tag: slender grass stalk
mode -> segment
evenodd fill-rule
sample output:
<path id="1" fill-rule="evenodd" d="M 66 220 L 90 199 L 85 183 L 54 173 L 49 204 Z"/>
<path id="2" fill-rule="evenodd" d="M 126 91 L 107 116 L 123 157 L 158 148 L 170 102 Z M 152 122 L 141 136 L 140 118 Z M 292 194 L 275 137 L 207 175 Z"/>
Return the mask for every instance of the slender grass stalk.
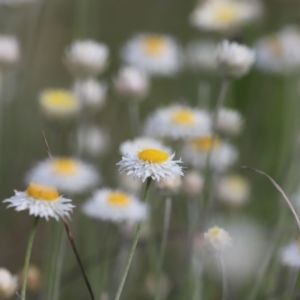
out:
<path id="1" fill-rule="evenodd" d="M 27 278 L 29 265 L 30 261 L 31 253 L 35 235 L 36 233 L 37 226 L 39 219 L 39 217 L 35 217 L 32 228 L 30 234 L 28 242 L 28 244 L 26 252 L 25 261 L 23 270 L 23 274 L 21 292 L 21 300 L 25 300 L 26 298 L 26 294 Z"/>
<path id="2" fill-rule="evenodd" d="M 156 285 L 156 293 L 155 300 L 159 300 L 162 299 L 161 292 L 161 287 L 162 279 L 161 281 L 162 268 L 165 255 L 166 248 L 168 236 L 170 221 L 172 206 L 172 201 L 171 197 L 167 197 L 165 201 L 164 221 L 163 225 L 162 238 L 160 250 L 158 260 L 157 268 Z"/>
<path id="3" fill-rule="evenodd" d="M 133 137 L 134 137 L 138 136 L 139 132 L 140 125 L 139 114 L 139 103 L 134 103 L 137 101 L 135 100 L 131 100 L 135 102 L 131 103 L 131 101 L 128 105 L 129 112 L 129 116 L 131 128 L 131 132 Z"/>
<path id="4" fill-rule="evenodd" d="M 116 294 L 115 300 L 119 300 L 127 277 L 128 273 L 134 254 L 138 241 L 142 225 L 141 221 L 137 226 L 132 245 L 130 251 L 125 268 L 121 281 Z M 144 191 L 143 201 L 147 203 L 150 189 L 150 186 L 152 181 L 151 177 L 148 177 L 146 182 L 145 193 Z"/>
<path id="5" fill-rule="evenodd" d="M 222 300 L 227 300 L 228 298 L 228 291 L 227 280 L 226 269 L 224 264 L 224 260 L 223 259 L 222 254 L 220 254 L 219 257 L 221 271 L 222 281 Z"/>
<path id="6" fill-rule="evenodd" d="M 74 253 L 81 270 L 83 277 L 90 295 L 92 300 L 95 300 L 95 298 L 90 284 L 88 279 L 81 259 L 75 244 L 73 236 L 69 226 L 65 218 L 63 216 L 62 218 L 63 224 L 65 229 Z"/>

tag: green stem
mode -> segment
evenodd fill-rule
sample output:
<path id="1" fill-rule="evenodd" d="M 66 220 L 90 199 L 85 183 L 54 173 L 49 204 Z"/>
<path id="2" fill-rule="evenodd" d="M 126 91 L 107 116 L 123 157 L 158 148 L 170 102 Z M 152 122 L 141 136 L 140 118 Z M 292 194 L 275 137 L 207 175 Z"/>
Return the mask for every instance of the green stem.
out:
<path id="1" fill-rule="evenodd" d="M 156 295 L 155 300 L 160 300 L 161 298 L 161 282 L 162 284 L 161 276 L 163 263 L 165 254 L 168 236 L 170 221 L 172 205 L 172 199 L 168 196 L 165 202 L 165 206 L 164 221 L 163 228 L 161 245 L 160 249 L 158 262 L 157 267 L 157 274 L 156 281 L 157 279 L 156 290 Z"/>
<path id="2" fill-rule="evenodd" d="M 21 293 L 21 300 L 25 300 L 26 298 L 26 293 L 27 279 L 28 271 L 30 260 L 32 248 L 36 231 L 37 226 L 39 219 L 39 217 L 35 217 L 34 221 L 30 234 L 26 253 L 24 266 L 23 271 L 23 275 Z"/>
<path id="3" fill-rule="evenodd" d="M 219 257 L 220 263 L 221 272 L 222 280 L 222 300 L 224 300 L 228 299 L 228 292 L 227 279 L 225 266 L 224 261 L 222 255 L 221 257 L 222 253 Z"/>
<path id="4" fill-rule="evenodd" d="M 133 241 L 130 251 L 122 278 L 116 294 L 115 300 L 119 300 L 128 274 L 137 244 L 139 237 L 142 225 L 141 221 L 140 223 L 138 223 L 137 227 Z M 143 200 L 146 204 L 148 202 L 148 198 L 150 189 L 150 186 L 152 181 L 151 177 L 148 177 L 146 182 L 146 186 L 143 198 Z"/>
<path id="5" fill-rule="evenodd" d="M 129 110 L 129 114 L 131 127 L 131 132 L 133 137 L 135 137 L 139 135 L 140 122 L 139 117 L 139 103 L 129 103 L 128 106 Z M 131 101 L 135 101 L 137 100 L 133 100 Z"/>

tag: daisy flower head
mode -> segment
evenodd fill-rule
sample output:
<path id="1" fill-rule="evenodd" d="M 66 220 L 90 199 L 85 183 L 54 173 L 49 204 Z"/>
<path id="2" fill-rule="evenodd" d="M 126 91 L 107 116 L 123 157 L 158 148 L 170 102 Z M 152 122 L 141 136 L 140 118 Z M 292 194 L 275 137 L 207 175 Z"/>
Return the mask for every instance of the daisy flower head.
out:
<path id="1" fill-rule="evenodd" d="M 204 183 L 204 179 L 202 175 L 198 172 L 193 170 L 191 171 L 187 171 L 183 180 L 182 188 L 185 193 L 190 196 L 194 196 L 199 195 L 202 190 Z"/>
<path id="2" fill-rule="evenodd" d="M 30 266 L 29 264 L 27 275 L 27 286 L 28 290 L 33 291 L 31 292 L 36 292 L 41 288 L 42 278 L 41 270 L 35 265 L 31 264 Z M 23 278 L 23 270 L 18 273 L 19 281 L 22 282 Z"/>
<path id="3" fill-rule="evenodd" d="M 133 66 L 144 71 L 150 75 L 171 76 L 178 72 L 181 66 L 181 51 L 176 41 L 172 38 L 170 36 L 158 34 L 143 34 L 139 34 L 130 39 L 123 48 L 121 55 L 126 64 Z"/>
<path id="4" fill-rule="evenodd" d="M 146 122 L 145 127 L 145 134 L 151 136 L 162 138 L 169 138 L 174 140 L 185 139 L 191 138 L 197 136 L 204 136 L 210 134 L 211 130 L 211 118 L 207 112 L 199 109 L 195 109 L 184 105 L 174 105 L 159 109 L 150 116 Z"/>
<path id="5" fill-rule="evenodd" d="M 183 147 L 182 154 L 183 160 L 191 165 L 196 168 L 205 169 L 208 156 L 210 156 L 209 163 L 209 168 L 223 172 L 230 166 L 235 163 L 238 157 L 238 152 L 233 146 L 228 143 L 223 141 L 218 137 L 207 136 L 202 138 L 195 138 L 186 143 L 187 144 Z"/>
<path id="6" fill-rule="evenodd" d="M 66 157 L 59 157 L 52 159 L 47 159 L 39 163 L 28 172 L 26 178 L 26 182 L 35 182 L 52 186 L 59 190 L 60 192 L 70 194 L 78 194 L 86 192 L 87 190 L 96 186 L 100 180 L 98 172 L 91 166 L 78 159 L 74 159 Z"/>
<path id="7" fill-rule="evenodd" d="M 58 190 L 48 185 L 41 184 L 37 183 L 30 183 L 27 189 L 23 192 L 15 191 L 15 195 L 10 198 L 4 200 L 3 203 L 9 203 L 8 208 L 13 207 L 18 211 L 29 210 L 29 214 L 38 217 L 44 218 L 48 221 L 50 217 L 54 218 L 58 221 L 60 216 L 61 217 L 65 216 L 69 217 L 74 207 L 75 206 L 71 204 L 71 200 L 59 195 Z"/>
<path id="8" fill-rule="evenodd" d="M 207 245 L 215 251 L 220 252 L 224 251 L 225 250 L 229 247 L 231 246 L 232 240 L 228 232 L 226 231 L 222 228 L 216 226 L 211 228 L 206 232 L 204 234 L 204 238 L 207 243 Z"/>
<path id="9" fill-rule="evenodd" d="M 150 86 L 150 79 L 147 73 L 134 67 L 123 67 L 118 74 L 114 79 L 114 86 L 117 93 L 127 99 L 132 100 L 139 101 L 145 98 L 149 92 Z"/>
<path id="10" fill-rule="evenodd" d="M 163 147 L 163 146 L 162 142 L 153 138 L 149 137 L 140 137 L 132 140 L 128 140 L 122 143 L 119 148 L 119 152 L 123 155 L 127 155 L 129 153 L 135 152 L 140 150 L 144 148 L 149 148 L 153 147 L 156 148 Z M 170 149 L 167 150 L 170 151 Z"/>
<path id="11" fill-rule="evenodd" d="M 82 209 L 83 213 L 90 217 L 103 220 L 107 220 L 115 222 L 122 222 L 127 221 L 138 222 L 146 220 L 148 214 L 148 210 L 147 205 L 143 203 L 134 196 L 121 191 L 106 188 L 96 191 L 93 195 L 87 202 L 83 204 Z"/>
<path id="12" fill-rule="evenodd" d="M 12 275 L 11 272 L 4 268 L 0 268 L 0 298 L 6 299 L 10 298 L 17 292 L 18 286 L 18 280 L 17 276 Z"/>
<path id="13" fill-rule="evenodd" d="M 242 130 L 243 124 L 243 119 L 240 113 L 236 110 L 232 109 L 223 108 L 218 111 L 217 120 L 217 130 L 221 133 L 225 135 L 232 136 L 236 136 L 240 134 Z"/>
<path id="14" fill-rule="evenodd" d="M 108 47 L 104 44 L 91 40 L 76 40 L 66 49 L 65 54 L 66 58 L 66 63 L 69 68 L 71 73 L 75 76 L 83 77 L 88 76 L 95 76 L 104 71 L 107 65 L 108 61 L 109 51 Z"/>
<path id="15" fill-rule="evenodd" d="M 18 40 L 14 36 L 6 35 L 0 35 L 0 65 L 3 66 L 9 66 L 13 65 L 19 61 L 20 57 L 20 49 Z"/>
<path id="16" fill-rule="evenodd" d="M 250 185 L 248 181 L 244 178 L 238 175 L 227 175 L 220 180 L 217 186 L 217 191 L 218 197 L 221 202 L 226 203 L 230 205 L 239 206 L 244 204 L 249 200 L 250 192 Z"/>
<path id="17" fill-rule="evenodd" d="M 178 164 L 182 163 L 181 159 L 179 160 L 173 160 L 175 153 L 171 153 L 170 149 L 162 145 L 159 146 L 154 143 L 152 146 L 145 147 L 138 149 L 132 149 L 132 152 L 128 152 L 127 154 L 122 156 L 122 160 L 118 163 L 120 173 L 124 172 L 128 175 L 133 175 L 134 178 L 141 178 L 143 182 L 148 178 L 159 181 L 160 179 L 169 178 L 173 178 L 176 174 L 183 175 L 182 167 Z"/>
<path id="18" fill-rule="evenodd" d="M 98 109 L 102 108 L 105 103 L 107 91 L 107 86 L 104 82 L 98 81 L 92 78 L 88 78 L 90 79 L 80 80 L 76 81 L 74 86 L 73 89 L 74 95 L 76 95 L 79 100 L 80 101 L 82 106 L 92 110 Z"/>
<path id="19" fill-rule="evenodd" d="M 238 29 L 247 24 L 255 20 L 261 15 L 262 11 L 262 7 L 260 2 L 253 0 L 249 1 L 245 0 L 244 1 L 232 0 L 206 0 L 196 7 L 192 13 L 190 17 L 190 22 L 196 27 L 202 30 L 207 31 L 211 31 L 220 33 L 224 33 L 232 31 Z"/>
<path id="20" fill-rule="evenodd" d="M 300 55 L 298 50 L 300 46 L 300 29 L 296 26 L 288 26 L 273 34 L 268 35 L 259 39 L 256 44 L 255 49 L 256 49 L 257 57 L 256 65 L 258 69 L 265 72 L 273 74 L 285 75 L 297 72 L 300 68 Z"/>
<path id="21" fill-rule="evenodd" d="M 78 100 L 74 94 L 67 90 L 63 89 L 50 89 L 44 91 L 40 94 L 39 101 L 41 111 L 46 118 L 50 120 L 64 120 L 73 118 L 77 116 L 80 110 L 80 105 Z"/>
<path id="22" fill-rule="evenodd" d="M 281 252 L 281 263 L 286 266 L 299 269 L 300 267 L 300 239 L 297 240 L 299 241 L 296 241 L 292 242 L 283 248 Z"/>
<path id="23" fill-rule="evenodd" d="M 156 182 L 156 185 L 157 187 L 162 193 L 167 195 L 174 194 L 178 193 L 182 185 L 182 179 L 180 175 L 178 174 L 177 174 L 172 178 L 166 178 Z"/>
<path id="24" fill-rule="evenodd" d="M 217 48 L 216 53 L 216 59 L 218 68 L 222 75 L 235 78 L 241 77 L 247 74 L 251 68 L 255 61 L 255 52 L 251 49 L 246 46 L 239 44 L 235 42 L 231 42 L 225 39 Z"/>

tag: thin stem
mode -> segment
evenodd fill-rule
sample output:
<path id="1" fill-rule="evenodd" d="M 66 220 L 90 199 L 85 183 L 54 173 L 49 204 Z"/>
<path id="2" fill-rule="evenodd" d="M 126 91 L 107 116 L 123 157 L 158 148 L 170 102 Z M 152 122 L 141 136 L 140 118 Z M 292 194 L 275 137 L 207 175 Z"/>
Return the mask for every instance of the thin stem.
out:
<path id="1" fill-rule="evenodd" d="M 298 269 L 296 272 L 296 274 L 293 288 L 293 292 L 292 295 L 291 300 L 296 300 L 297 298 L 296 299 L 297 295 L 297 290 L 298 290 L 297 288 L 299 283 L 300 277 L 300 273 Z"/>
<path id="2" fill-rule="evenodd" d="M 92 300 L 95 300 L 93 292 L 90 284 L 88 279 L 81 259 L 75 244 L 73 236 L 69 226 L 65 218 L 63 216 L 62 219 L 68 237 L 74 253 L 81 270 L 85 282 Z"/>
<path id="3" fill-rule="evenodd" d="M 157 268 L 157 276 L 156 278 L 157 282 L 156 287 L 157 285 L 156 291 L 156 295 L 155 300 L 160 300 L 161 298 L 161 282 L 162 284 L 161 276 L 163 263 L 165 254 L 168 236 L 170 221 L 172 205 L 172 201 L 171 197 L 167 197 L 165 204 L 164 221 L 162 235 L 162 239 L 161 244 L 158 261 Z"/>
<path id="4" fill-rule="evenodd" d="M 219 255 L 220 265 L 221 269 L 222 283 L 222 300 L 226 300 L 228 296 L 228 292 L 227 281 L 226 271 L 223 258 L 222 255 Z"/>
<path id="5" fill-rule="evenodd" d="M 115 300 L 119 300 L 125 283 L 128 273 L 134 254 L 138 241 L 142 225 L 141 221 L 137 226 L 132 245 L 130 251 L 125 268 L 121 281 L 116 294 Z M 148 177 L 146 182 L 146 186 L 143 198 L 143 200 L 146 204 L 148 202 L 148 198 L 150 189 L 150 186 L 152 181 L 151 177 Z"/>
<path id="6" fill-rule="evenodd" d="M 30 261 L 31 253 L 35 235 L 36 233 L 37 226 L 39 219 L 39 217 L 35 217 L 32 228 L 30 234 L 26 253 L 24 266 L 23 271 L 23 275 L 21 293 L 21 300 L 25 300 L 26 298 L 26 294 L 27 278 L 29 265 Z"/>
<path id="7" fill-rule="evenodd" d="M 129 115 L 131 128 L 131 132 L 134 137 L 138 135 L 139 133 L 140 126 L 139 115 L 139 103 L 135 103 L 129 103 L 128 105 L 129 111 Z M 137 100 L 133 100 L 131 101 L 135 101 Z"/>

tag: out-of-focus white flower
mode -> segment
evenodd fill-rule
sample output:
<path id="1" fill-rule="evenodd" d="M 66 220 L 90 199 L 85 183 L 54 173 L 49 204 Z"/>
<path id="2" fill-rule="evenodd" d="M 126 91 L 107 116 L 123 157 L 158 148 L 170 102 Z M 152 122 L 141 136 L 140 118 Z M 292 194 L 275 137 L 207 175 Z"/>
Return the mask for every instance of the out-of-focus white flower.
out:
<path id="1" fill-rule="evenodd" d="M 215 72 L 217 69 L 216 59 L 215 55 L 215 51 L 217 47 L 217 42 L 210 40 L 196 40 L 198 41 L 193 41 L 188 44 L 186 48 L 186 60 L 189 67 L 195 71 L 199 71 L 203 73 L 208 72 Z"/>
<path id="2" fill-rule="evenodd" d="M 128 175 L 133 175 L 134 178 L 141 178 L 143 182 L 150 177 L 154 180 L 160 181 L 158 180 L 165 178 L 173 178 L 177 174 L 183 176 L 182 166 L 178 165 L 183 162 L 180 160 L 173 160 L 175 153 L 171 155 L 170 149 L 163 146 L 159 146 L 158 148 L 156 144 L 151 147 L 143 148 L 135 150 L 123 156 L 121 161 L 116 165 L 120 165 L 119 172 L 121 173 L 125 173 Z"/>
<path id="3" fill-rule="evenodd" d="M 145 133 L 148 135 L 157 137 L 162 138 L 170 138 L 175 140 L 182 139 L 186 139 L 198 136 L 203 136 L 207 135 L 211 133 L 211 118 L 207 112 L 199 109 L 194 109 L 187 106 L 181 105 L 174 105 L 159 109 L 150 116 L 146 122 L 145 127 Z"/>
<path id="4" fill-rule="evenodd" d="M 63 89 L 50 89 L 43 91 L 40 95 L 39 100 L 40 108 L 45 117 L 51 120 L 63 120 L 73 118 L 78 115 L 80 109 L 80 105 L 78 100 L 73 93 L 67 90 Z"/>
<path id="5" fill-rule="evenodd" d="M 4 200 L 3 203 L 9 203 L 8 208 L 13 207 L 18 211 L 29 210 L 29 214 L 37 217 L 45 218 L 48 222 L 49 217 L 53 217 L 58 221 L 60 216 L 69 216 L 75 206 L 71 204 L 72 201 L 59 195 L 58 191 L 56 189 L 46 185 L 34 183 L 30 183 L 26 191 L 24 192 L 15 191 L 15 195 L 10 198 Z"/>
<path id="6" fill-rule="evenodd" d="M 77 80 L 74 85 L 73 90 L 74 93 L 81 102 L 82 106 L 90 109 L 93 110 L 97 109 L 102 108 L 106 100 L 107 86 L 105 83 L 98 81 L 92 78 L 88 78 L 90 79 L 82 80 Z"/>
<path id="7" fill-rule="evenodd" d="M 109 220 L 115 222 L 131 221 L 138 222 L 146 219 L 148 214 L 146 205 L 140 201 L 134 196 L 127 194 L 117 190 L 106 189 L 102 189 L 97 191 L 93 194 L 92 198 L 87 201 L 82 207 L 83 212 L 88 216 L 94 218 L 104 220 Z"/>
<path id="8" fill-rule="evenodd" d="M 121 188 L 122 186 L 122 189 L 130 193 L 138 195 L 142 188 L 143 184 L 141 179 L 139 178 L 133 178 L 133 176 L 129 176 L 125 174 L 118 174 L 118 181 Z"/>
<path id="9" fill-rule="evenodd" d="M 195 171 L 187 171 L 183 179 L 183 182 L 182 187 L 185 193 L 191 196 L 199 195 L 203 187 L 204 182 L 204 178 L 203 177 L 199 172 Z"/>
<path id="10" fill-rule="evenodd" d="M 26 182 L 35 182 L 48 185 L 57 188 L 60 192 L 64 193 L 77 194 L 85 192 L 89 189 L 96 186 L 100 180 L 98 172 L 94 168 L 94 167 L 81 161 L 81 160 L 64 157 L 53 158 L 53 160 L 47 159 L 39 163 L 29 171 L 26 177 Z"/>
<path id="11" fill-rule="evenodd" d="M 107 153 L 110 148 L 111 144 L 110 136 L 108 132 L 104 129 L 100 128 L 96 126 L 92 126 L 88 127 L 81 127 L 78 133 L 78 141 L 79 149 L 92 156 L 103 155 Z"/>
<path id="12" fill-rule="evenodd" d="M 300 71 L 300 54 L 298 50 L 300 46 L 300 35 L 299 31 L 300 29 L 296 26 L 287 26 L 276 33 L 260 38 L 257 42 L 255 47 L 257 59 L 256 62 L 256 66 L 261 70 L 270 73 L 286 75 L 292 73 Z"/>
<path id="13" fill-rule="evenodd" d="M 128 140 L 122 143 L 120 146 L 119 150 L 122 155 L 125 155 L 132 152 L 141 150 L 141 149 L 145 148 L 154 147 L 154 148 L 163 146 L 162 142 L 153 138 L 145 137 L 138 137 L 140 138 L 136 138 L 133 140 Z"/>
<path id="14" fill-rule="evenodd" d="M 231 136 L 237 136 L 241 132 L 243 124 L 243 119 L 240 113 L 236 110 L 232 109 L 223 108 L 219 110 L 217 118 L 217 129 L 220 133 Z"/>
<path id="15" fill-rule="evenodd" d="M 91 40 L 84 40 L 80 41 L 75 41 L 67 48 L 65 53 L 66 57 L 66 62 L 72 74 L 76 76 L 94 76 L 104 71 L 106 67 L 108 62 L 109 50 L 107 46 L 101 43 Z"/>
<path id="16" fill-rule="evenodd" d="M 20 50 L 18 40 L 13 36 L 0 35 L 0 65 L 3 66 L 9 66 L 14 64 L 19 61 L 20 55 Z"/>
<path id="17" fill-rule="evenodd" d="M 230 246 L 231 246 L 231 242 L 232 240 L 228 232 L 226 231 L 222 228 L 216 226 L 211 228 L 206 232 L 205 231 L 204 236 L 205 240 L 210 247 L 214 250 L 220 252 L 224 251 L 224 250 Z"/>
<path id="18" fill-rule="evenodd" d="M 178 192 L 181 187 L 182 183 L 182 181 L 181 176 L 177 174 L 172 178 L 166 178 L 156 182 L 156 186 L 164 193 L 169 194 L 174 194 Z"/>
<path id="19" fill-rule="evenodd" d="M 31 292 L 36 292 L 40 289 L 41 285 L 42 277 L 40 269 L 37 266 L 33 265 L 29 265 L 27 275 L 27 286 L 28 290 L 33 291 Z M 22 270 L 19 274 L 20 282 L 22 282 L 23 274 Z"/>
<path id="20" fill-rule="evenodd" d="M 244 178 L 238 175 L 230 175 L 223 177 L 219 182 L 217 186 L 217 191 L 219 200 L 223 202 L 231 205 L 238 206 L 245 204 L 249 199 L 250 191 L 250 186 L 248 181 Z"/>
<path id="21" fill-rule="evenodd" d="M 230 166 L 235 163 L 238 157 L 238 153 L 235 148 L 228 143 L 223 141 L 219 137 L 213 138 L 212 136 L 208 136 L 203 138 L 197 138 L 193 139 L 187 143 L 183 148 L 182 152 L 182 156 L 185 163 L 188 163 L 194 167 L 202 169 L 206 167 L 208 155 L 210 155 L 210 159 L 208 163 L 210 168 L 217 170 L 221 172 L 226 170 Z"/>
<path id="22" fill-rule="evenodd" d="M 248 73 L 255 61 L 255 52 L 251 49 L 246 46 L 238 44 L 238 43 L 225 40 L 218 47 L 216 51 L 216 55 L 217 65 L 220 71 L 224 76 L 235 77 L 240 77 L 245 75 Z"/>
<path id="23" fill-rule="evenodd" d="M 260 2 L 253 0 L 249 1 L 245 0 L 241 1 L 233 0 L 206 0 L 196 7 L 190 17 L 191 23 L 196 27 L 202 30 L 218 32 L 222 32 L 221 33 L 238 29 L 243 26 L 257 19 L 261 15 L 262 11 L 262 7 Z"/>
<path id="24" fill-rule="evenodd" d="M 147 95 L 149 91 L 150 85 L 150 80 L 147 73 L 134 67 L 125 67 L 119 70 L 118 76 L 114 80 L 114 86 L 117 93 L 129 100 L 140 100 L 144 99 Z"/>
<path id="25" fill-rule="evenodd" d="M 17 276 L 12 275 L 7 269 L 1 268 L 0 269 L 0 298 L 7 299 L 11 297 L 17 292 L 18 284 L 18 280 Z"/>
<path id="26" fill-rule="evenodd" d="M 166 35 L 154 34 L 138 34 L 126 43 L 126 44 L 122 50 L 122 56 L 126 64 L 131 65 L 139 69 L 143 70 L 150 75 L 172 76 L 179 71 L 181 63 L 181 55 L 180 50 L 178 45 L 174 39 Z"/>
<path id="27" fill-rule="evenodd" d="M 281 252 L 281 263 L 286 266 L 293 268 L 300 268 L 300 242 L 299 240 L 297 241 L 292 242 L 283 248 Z"/>

